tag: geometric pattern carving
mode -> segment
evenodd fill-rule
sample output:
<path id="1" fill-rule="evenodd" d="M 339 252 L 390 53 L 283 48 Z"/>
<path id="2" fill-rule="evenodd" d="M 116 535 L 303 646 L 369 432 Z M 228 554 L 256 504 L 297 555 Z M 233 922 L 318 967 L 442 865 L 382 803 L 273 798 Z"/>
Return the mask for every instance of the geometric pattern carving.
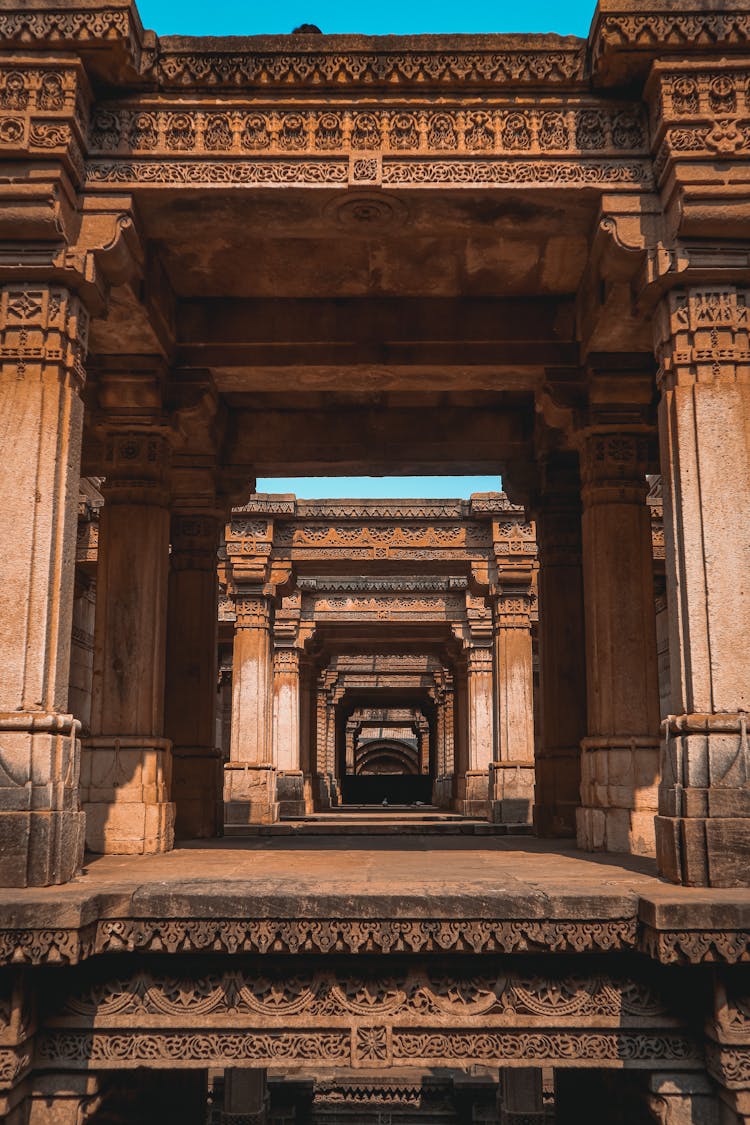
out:
<path id="1" fill-rule="evenodd" d="M 699 1064 L 701 1051 L 650 985 L 624 977 L 560 975 L 552 965 L 548 975 L 509 971 L 505 962 L 485 958 L 450 966 L 440 961 L 428 970 L 395 959 L 384 973 L 381 962 L 337 963 L 331 970 L 290 970 L 289 961 L 271 958 L 257 976 L 244 969 L 195 975 L 193 960 L 184 977 L 147 971 L 87 984 L 68 994 L 69 979 L 47 996 L 44 1026 L 37 1043 L 37 1061 L 68 1066 L 155 1065 L 225 1064 L 229 1061 L 259 1061 L 271 1067 L 292 1061 L 301 1066 L 327 1061 L 356 1067 L 501 1060 L 508 1063 L 592 1061 L 599 1065 L 651 1066 L 656 1059 L 677 1067 Z"/>
<path id="2" fill-rule="evenodd" d="M 544 921 L 535 919 L 493 922 L 482 918 L 453 921 L 442 919 L 399 920 L 382 918 L 362 920 L 320 919 L 147 919 L 123 918 L 96 921 L 78 928 L 0 929 L 0 964 L 77 964 L 96 954 L 125 952 L 266 953 L 364 954 L 369 953 L 492 953 L 515 954 L 534 952 L 580 953 L 641 950 L 653 960 L 664 964 L 737 963 L 750 961 L 750 930 L 658 931 L 638 924 L 636 918 L 604 921 Z"/>

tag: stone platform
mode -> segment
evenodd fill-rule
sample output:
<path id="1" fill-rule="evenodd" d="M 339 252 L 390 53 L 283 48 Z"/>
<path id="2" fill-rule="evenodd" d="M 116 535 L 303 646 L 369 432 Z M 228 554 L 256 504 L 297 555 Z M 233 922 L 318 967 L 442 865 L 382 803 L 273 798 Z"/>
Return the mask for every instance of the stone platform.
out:
<path id="1" fill-rule="evenodd" d="M 191 843 L 163 855 L 88 857 L 83 874 L 64 887 L 2 891 L 0 902 L 0 956 L 4 962 L 79 961 L 96 952 L 191 950 L 390 952 L 471 951 L 475 952 L 639 950 L 662 962 L 735 961 L 750 959 L 750 891 L 676 887 L 657 878 L 653 861 L 585 852 L 532 838 L 404 835 L 350 837 L 343 846 L 336 836 L 234 839 Z"/>

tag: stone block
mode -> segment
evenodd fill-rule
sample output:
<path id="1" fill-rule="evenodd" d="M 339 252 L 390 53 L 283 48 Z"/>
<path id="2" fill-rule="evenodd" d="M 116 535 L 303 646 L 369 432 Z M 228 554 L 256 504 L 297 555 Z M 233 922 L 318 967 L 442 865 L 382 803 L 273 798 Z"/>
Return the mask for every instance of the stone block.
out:
<path id="1" fill-rule="evenodd" d="M 29 811 L 5 812 L 0 818 L 0 853 L 2 859 L 0 880 L 3 886 L 14 887 L 46 886 L 68 882 L 80 869 L 82 861 L 85 817 L 81 812 L 65 811 L 59 812 Z"/>
<path id="2" fill-rule="evenodd" d="M 226 834 L 231 834 L 250 824 L 266 824 L 275 823 L 279 817 L 279 809 L 276 788 L 276 772 L 273 766 L 262 763 L 257 765 L 245 764 L 240 765 L 226 763 L 224 775 L 224 829 Z"/>
<path id="3" fill-rule="evenodd" d="M 284 771 L 277 774 L 277 796 L 279 808 L 279 817 L 284 818 L 290 818 L 303 817 L 306 813 L 304 782 L 304 775 L 302 771 Z"/>
<path id="4" fill-rule="evenodd" d="M 655 830 L 656 852 L 658 867 L 664 878 L 676 883 L 681 882 L 681 846 L 680 823 L 677 818 L 658 814 L 655 818 Z"/>
<path id="5" fill-rule="evenodd" d="M 160 802 L 149 804 L 133 801 L 123 801 L 113 802 L 86 802 L 84 806 L 86 817 L 86 844 L 90 851 L 100 854 L 156 854 L 172 850 L 174 839 L 174 805 L 170 802 Z"/>
<path id="6" fill-rule="evenodd" d="M 705 832 L 708 872 L 708 885 L 715 887 L 747 887 L 750 882 L 750 820 L 744 817 L 717 817 L 705 820 Z"/>

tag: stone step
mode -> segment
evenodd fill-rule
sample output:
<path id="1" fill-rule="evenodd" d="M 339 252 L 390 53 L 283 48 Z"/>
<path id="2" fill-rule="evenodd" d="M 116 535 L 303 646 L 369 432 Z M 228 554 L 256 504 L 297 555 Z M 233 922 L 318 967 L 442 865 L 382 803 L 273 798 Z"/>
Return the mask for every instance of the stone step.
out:
<path id="1" fill-rule="evenodd" d="M 339 818 L 330 820 L 284 821 L 275 824 L 225 827 L 224 835 L 234 837 L 253 837 L 284 836 L 307 837 L 388 836 L 430 836 L 445 835 L 478 836 L 533 835 L 532 826 L 492 824 L 486 821 L 460 819 L 440 821 L 388 820 L 359 820 Z"/>

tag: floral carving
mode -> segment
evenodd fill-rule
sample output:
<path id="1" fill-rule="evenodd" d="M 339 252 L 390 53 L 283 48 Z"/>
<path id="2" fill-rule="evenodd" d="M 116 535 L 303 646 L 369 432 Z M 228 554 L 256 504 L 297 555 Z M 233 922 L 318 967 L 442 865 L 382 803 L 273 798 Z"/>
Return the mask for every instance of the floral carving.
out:
<path id="1" fill-rule="evenodd" d="M 182 151 L 193 148 L 195 141 L 195 129 L 193 120 L 189 114 L 177 113 L 169 116 L 166 123 L 165 139 L 167 148 L 171 150 Z"/>
<path id="2" fill-rule="evenodd" d="M 568 148 L 570 143 L 568 131 L 564 115 L 561 113 L 549 111 L 542 114 L 539 123 L 539 142 L 542 148 L 564 149 Z"/>
<path id="3" fill-rule="evenodd" d="M 352 148 L 357 149 L 367 150 L 380 147 L 381 141 L 381 133 L 378 119 L 373 113 L 357 113 L 354 118 L 351 138 Z"/>
<path id="4" fill-rule="evenodd" d="M 391 121 L 389 133 L 390 146 L 394 149 L 416 149 L 419 145 L 419 134 L 416 119 L 413 114 L 402 113 L 394 116 Z"/>
<path id="5" fill-rule="evenodd" d="M 250 150 L 267 148 L 271 142 L 271 136 L 265 118 L 258 114 L 251 114 L 245 119 L 241 134 L 241 143 L 243 148 Z"/>
<path id="6" fill-rule="evenodd" d="M 211 114 L 207 120 L 204 133 L 204 143 L 206 148 L 223 151 L 231 149 L 233 144 L 232 130 L 229 118 L 226 114 Z"/>
<path id="7" fill-rule="evenodd" d="M 278 141 L 279 147 L 286 150 L 307 148 L 306 122 L 303 115 L 294 113 L 284 115 L 281 119 L 278 135 Z"/>
<path id="8" fill-rule="evenodd" d="M 681 76 L 674 81 L 671 88 L 671 96 L 673 111 L 678 114 L 696 114 L 699 110 L 699 94 L 697 84 L 693 78 L 686 76 Z"/>
<path id="9" fill-rule="evenodd" d="M 604 148 L 606 144 L 606 134 L 603 115 L 597 111 L 588 110 L 580 113 L 577 119 L 576 130 L 576 143 L 579 149 L 595 150 Z"/>
<path id="10" fill-rule="evenodd" d="M 36 104 L 39 109 L 49 111 L 60 111 L 65 105 L 65 96 L 61 74 L 54 72 L 47 72 L 42 75 L 41 83 L 36 96 Z"/>
<path id="11" fill-rule="evenodd" d="M 11 71 L 6 74 L 4 83 L 0 92 L 0 104 L 4 109 L 23 110 L 28 105 L 29 97 L 25 77 L 20 71 Z"/>
<path id="12" fill-rule="evenodd" d="M 134 149 L 154 149 L 158 142 L 158 130 L 156 118 L 153 113 L 140 112 L 135 114 L 131 120 L 129 132 L 129 141 Z"/>
<path id="13" fill-rule="evenodd" d="M 447 114 L 434 114 L 429 118 L 427 138 L 429 147 L 436 149 L 456 149 L 458 142 L 452 117 Z"/>

